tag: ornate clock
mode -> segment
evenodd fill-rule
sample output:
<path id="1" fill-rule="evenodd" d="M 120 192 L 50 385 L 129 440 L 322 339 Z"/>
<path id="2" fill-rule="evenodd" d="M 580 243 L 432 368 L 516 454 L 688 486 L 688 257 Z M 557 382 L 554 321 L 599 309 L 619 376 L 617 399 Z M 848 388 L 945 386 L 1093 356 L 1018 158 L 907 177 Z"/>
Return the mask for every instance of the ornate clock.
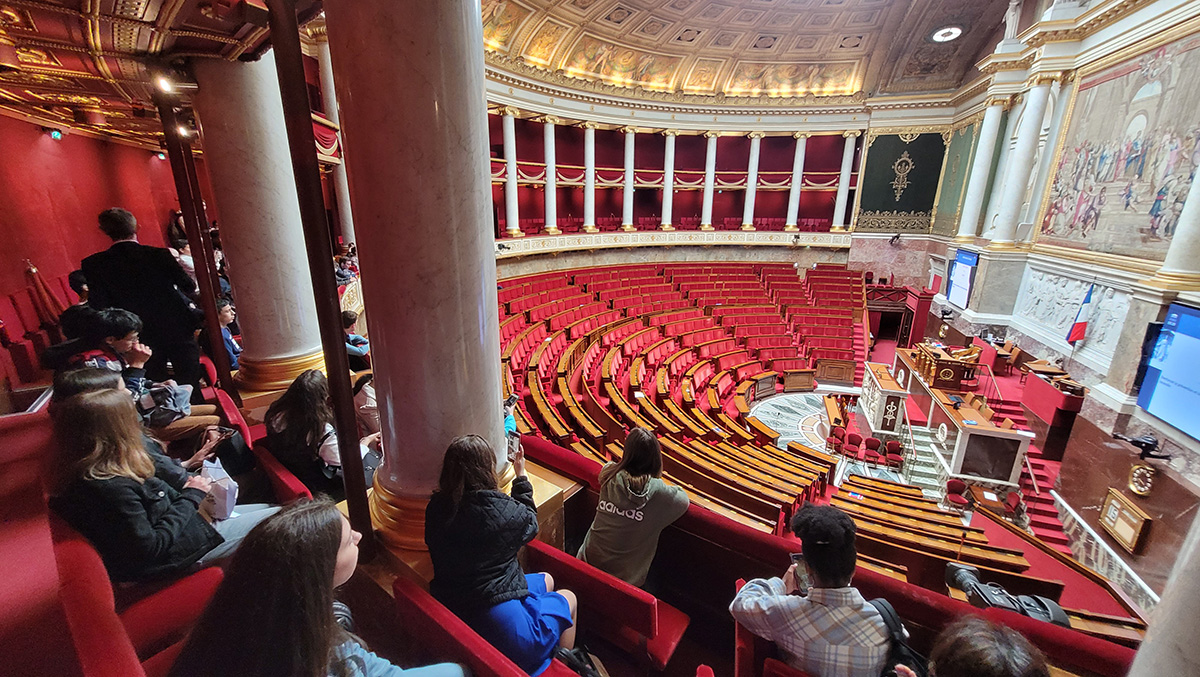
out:
<path id="1" fill-rule="evenodd" d="M 1146 496 L 1151 493 L 1155 476 L 1157 471 L 1155 467 L 1147 464 L 1136 464 L 1132 466 L 1129 474 L 1128 485 L 1129 489 L 1138 496 Z"/>

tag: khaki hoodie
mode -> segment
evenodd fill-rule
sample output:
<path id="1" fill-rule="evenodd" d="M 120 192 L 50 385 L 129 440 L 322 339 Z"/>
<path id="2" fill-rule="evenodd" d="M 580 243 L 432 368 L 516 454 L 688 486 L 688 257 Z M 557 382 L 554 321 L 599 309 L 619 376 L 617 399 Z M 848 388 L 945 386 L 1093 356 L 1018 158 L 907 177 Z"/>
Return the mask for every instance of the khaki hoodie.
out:
<path id="1" fill-rule="evenodd" d="M 595 518 L 578 553 L 580 559 L 633 585 L 643 585 L 656 551 L 660 531 L 685 513 L 690 501 L 681 487 L 666 485 L 660 478 L 652 478 L 647 481 L 635 481 L 626 471 L 621 471 L 601 487 L 599 502 Z"/>

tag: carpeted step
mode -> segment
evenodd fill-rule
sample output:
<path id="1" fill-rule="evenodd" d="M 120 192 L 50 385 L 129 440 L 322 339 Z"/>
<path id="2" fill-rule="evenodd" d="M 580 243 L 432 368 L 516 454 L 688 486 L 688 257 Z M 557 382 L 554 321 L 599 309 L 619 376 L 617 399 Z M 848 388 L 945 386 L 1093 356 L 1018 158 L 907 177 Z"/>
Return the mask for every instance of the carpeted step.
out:
<path id="1" fill-rule="evenodd" d="M 1039 513 L 1029 513 L 1030 526 L 1043 528 L 1051 530 L 1062 530 L 1062 525 L 1057 516 L 1052 516 Z"/>
<path id="2" fill-rule="evenodd" d="M 1050 544 L 1050 546 L 1057 551 L 1069 557 L 1074 558 L 1074 554 L 1071 550 L 1067 544 L 1055 543 Z"/>
<path id="3" fill-rule="evenodd" d="M 1069 544 L 1069 540 L 1062 532 L 1034 526 L 1032 529 L 1034 535 L 1044 542 L 1050 544 L 1060 544 L 1065 545 Z"/>

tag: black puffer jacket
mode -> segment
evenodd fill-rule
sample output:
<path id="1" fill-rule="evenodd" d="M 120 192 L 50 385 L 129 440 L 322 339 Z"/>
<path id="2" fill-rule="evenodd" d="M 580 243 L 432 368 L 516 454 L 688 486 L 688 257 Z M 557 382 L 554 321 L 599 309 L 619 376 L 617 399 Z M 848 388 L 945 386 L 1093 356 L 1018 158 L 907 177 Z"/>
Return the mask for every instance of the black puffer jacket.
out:
<path id="1" fill-rule="evenodd" d="M 442 494 L 434 494 L 426 509 L 425 538 L 434 568 L 434 578 L 430 583 L 431 594 L 459 616 L 485 609 L 505 601 L 525 598 L 527 590 L 523 572 L 516 558 L 521 547 L 536 536 L 538 528 L 532 485 L 526 477 L 516 477 L 512 484 L 512 497 L 495 490 L 470 492 L 465 495 L 456 512 L 449 497 Z"/>

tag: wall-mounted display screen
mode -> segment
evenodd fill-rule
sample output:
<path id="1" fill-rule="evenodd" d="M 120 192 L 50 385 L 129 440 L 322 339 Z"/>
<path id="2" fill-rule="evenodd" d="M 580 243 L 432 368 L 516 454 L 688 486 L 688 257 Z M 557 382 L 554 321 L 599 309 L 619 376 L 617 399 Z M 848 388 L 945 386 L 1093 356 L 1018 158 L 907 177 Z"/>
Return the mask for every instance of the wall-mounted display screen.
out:
<path id="1" fill-rule="evenodd" d="M 1200 439 L 1200 383 L 1197 379 L 1197 367 L 1200 363 L 1200 309 L 1178 304 L 1170 304 L 1147 368 L 1138 397 L 1138 404 L 1141 408 L 1182 431 L 1193 438 Z"/>

